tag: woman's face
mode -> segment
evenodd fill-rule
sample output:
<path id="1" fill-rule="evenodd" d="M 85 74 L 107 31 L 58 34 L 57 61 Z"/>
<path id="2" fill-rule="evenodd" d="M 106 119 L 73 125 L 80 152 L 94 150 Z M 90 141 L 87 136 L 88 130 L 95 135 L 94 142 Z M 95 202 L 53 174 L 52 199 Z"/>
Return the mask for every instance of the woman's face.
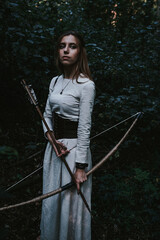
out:
<path id="1" fill-rule="evenodd" d="M 68 36 L 64 36 L 61 41 L 59 47 L 59 59 L 61 63 L 65 66 L 69 66 L 74 65 L 77 61 L 79 54 L 80 50 L 79 43 L 78 39 L 72 35 L 66 35 Z"/>

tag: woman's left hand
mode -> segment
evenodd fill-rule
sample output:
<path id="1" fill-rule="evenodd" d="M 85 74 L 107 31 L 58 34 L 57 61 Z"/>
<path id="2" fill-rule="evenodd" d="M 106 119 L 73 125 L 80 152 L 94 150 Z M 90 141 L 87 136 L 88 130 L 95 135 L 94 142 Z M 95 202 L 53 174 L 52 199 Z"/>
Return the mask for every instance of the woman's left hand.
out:
<path id="1" fill-rule="evenodd" d="M 56 140 L 56 146 L 58 146 L 60 152 L 58 152 L 57 156 L 60 157 L 63 155 L 67 155 L 70 151 L 71 150 L 68 150 L 66 146 L 61 142 Z"/>
<path id="2" fill-rule="evenodd" d="M 77 187 L 77 191 L 79 194 L 80 188 L 80 184 L 87 180 L 86 172 L 82 169 L 76 169 L 76 171 L 74 175 Z"/>

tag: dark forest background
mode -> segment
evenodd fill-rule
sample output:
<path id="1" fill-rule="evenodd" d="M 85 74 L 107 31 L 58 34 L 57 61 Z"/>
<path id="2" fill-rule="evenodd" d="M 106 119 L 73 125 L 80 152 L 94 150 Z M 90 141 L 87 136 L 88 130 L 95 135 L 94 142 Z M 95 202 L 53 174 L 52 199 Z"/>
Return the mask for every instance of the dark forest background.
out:
<path id="1" fill-rule="evenodd" d="M 42 165 L 45 143 L 40 118 L 32 105 L 28 101 L 20 81 L 24 79 L 34 87 L 42 112 L 44 108 L 48 92 L 49 83 L 52 77 L 58 74 L 54 61 L 54 51 L 56 39 L 63 31 L 72 29 L 78 31 L 84 36 L 90 67 L 96 86 L 96 97 L 93 118 L 92 136 L 123 120 L 140 111 L 144 112 L 143 116 L 114 156 L 93 175 L 92 212 L 93 210 L 92 240 L 160 240 L 160 234 L 160 105 L 159 56 L 158 56 L 160 40 L 159 36 L 160 0 L 154 0 L 73 0 L 60 0 L 54 1 L 50 0 L 32 1 L 5 0 L 1 2 L 0 15 L 1 26 L 0 47 L 0 158 L 1 165 L 0 172 L 1 191 L 0 189 L 1 206 L 20 202 L 42 194 L 42 170 L 35 174 L 30 178 L 9 191 L 3 191 L 8 187 L 21 179 Z M 13 240 L 34 240 L 38 235 L 41 210 L 41 202 L 1 213 L 0 239 Z M 94 166 L 106 154 L 110 151 L 123 135 L 131 123 L 132 119 L 95 139 L 91 143 Z"/>

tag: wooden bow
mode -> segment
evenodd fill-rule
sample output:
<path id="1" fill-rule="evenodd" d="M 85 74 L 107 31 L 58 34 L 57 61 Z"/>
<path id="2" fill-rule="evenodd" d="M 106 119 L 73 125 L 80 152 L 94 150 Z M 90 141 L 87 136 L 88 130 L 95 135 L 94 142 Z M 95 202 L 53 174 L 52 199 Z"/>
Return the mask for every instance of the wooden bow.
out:
<path id="1" fill-rule="evenodd" d="M 73 182 L 71 182 L 55 190 L 48 193 L 35 198 L 28 201 L 27 201 L 13 205 L 12 205 L 5 207 L 0 208 L 0 211 L 2 211 L 26 205 L 37 202 L 57 194 L 60 193 L 65 190 L 70 188 L 76 184 Z M 94 172 L 100 167 L 116 152 L 119 147 L 124 141 L 132 129 L 135 125 L 137 121 L 142 114 L 141 111 L 136 117 L 136 118 L 133 122 L 129 128 L 120 140 L 115 146 L 103 159 L 99 161 L 99 163 L 94 166 L 91 170 L 87 172 L 87 176 L 91 175 Z"/>

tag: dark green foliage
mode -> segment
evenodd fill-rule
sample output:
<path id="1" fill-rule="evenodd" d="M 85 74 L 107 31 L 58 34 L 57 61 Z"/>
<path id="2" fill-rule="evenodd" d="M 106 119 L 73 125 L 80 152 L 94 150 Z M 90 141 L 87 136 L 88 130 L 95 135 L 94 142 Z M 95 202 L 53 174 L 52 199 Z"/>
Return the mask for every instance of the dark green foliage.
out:
<path id="1" fill-rule="evenodd" d="M 1 3 L 0 17 L 1 23 L 0 65 L 1 77 L 0 92 L 1 100 L 0 133 L 1 145 L 0 149 L 1 169 L 1 184 L 3 189 L 22 178 L 39 166 L 41 158 L 37 157 L 32 160 L 26 160 L 29 155 L 43 149 L 44 137 L 42 131 L 41 122 L 34 108 L 28 102 L 20 82 L 22 78 L 34 86 L 42 111 L 43 111 L 48 92 L 48 86 L 52 77 L 58 74 L 54 62 L 54 52 L 56 40 L 60 33 L 69 29 L 77 30 L 84 36 L 91 70 L 96 84 L 96 96 L 93 120 L 92 135 L 93 135 L 140 111 L 145 113 L 118 151 L 93 177 L 93 196 L 92 205 L 94 219 L 92 240 L 99 240 L 109 239 L 118 240 L 160 240 L 160 219 L 159 195 L 160 189 L 159 184 L 160 178 L 159 174 L 160 164 L 160 108 L 159 101 L 160 97 L 159 64 L 159 13 L 157 0 L 124 0 L 120 1 L 88 0 L 77 1 L 63 0 L 54 1 L 50 0 L 30 1 L 6 0 Z M 40 215 L 40 206 L 37 206 L 38 212 L 34 211 L 26 220 L 24 216 L 28 214 L 27 208 L 11 212 L 4 213 L 5 222 L 0 230 L 0 235 L 7 239 L 35 239 L 37 234 Z M 99 161 L 118 141 L 127 129 L 132 120 L 99 137 L 91 143 L 93 155 L 93 165 Z M 30 185 L 25 186 L 23 190 L 13 192 L 15 196 L 7 196 L 1 192 L 1 199 L 12 202 L 31 198 L 41 192 L 41 180 L 31 181 Z M 22 228 L 18 226 L 24 221 Z M 32 230 L 28 234 L 28 228 Z M 28 208 L 34 210 L 33 206 Z"/>
<path id="2" fill-rule="evenodd" d="M 129 236 L 132 239 L 158 239 L 159 233 L 159 224 L 160 218 L 158 205 L 160 196 L 159 189 L 159 179 L 152 175 L 147 171 L 143 171 L 139 168 L 133 168 L 131 169 L 127 169 L 123 172 L 119 170 L 113 171 L 112 174 L 107 174 L 96 179 L 99 186 L 98 190 L 98 195 L 93 196 L 96 203 L 95 208 L 95 215 L 99 224 L 101 231 L 106 234 L 105 237 L 111 240 L 114 236 L 114 239 L 128 239 Z M 101 207 L 101 211 L 97 207 L 99 204 Z"/>
<path id="3" fill-rule="evenodd" d="M 16 160 L 18 157 L 18 153 L 16 149 L 6 146 L 1 146 L 0 149 L 0 160 L 5 159 L 11 160 L 10 159 Z"/>

